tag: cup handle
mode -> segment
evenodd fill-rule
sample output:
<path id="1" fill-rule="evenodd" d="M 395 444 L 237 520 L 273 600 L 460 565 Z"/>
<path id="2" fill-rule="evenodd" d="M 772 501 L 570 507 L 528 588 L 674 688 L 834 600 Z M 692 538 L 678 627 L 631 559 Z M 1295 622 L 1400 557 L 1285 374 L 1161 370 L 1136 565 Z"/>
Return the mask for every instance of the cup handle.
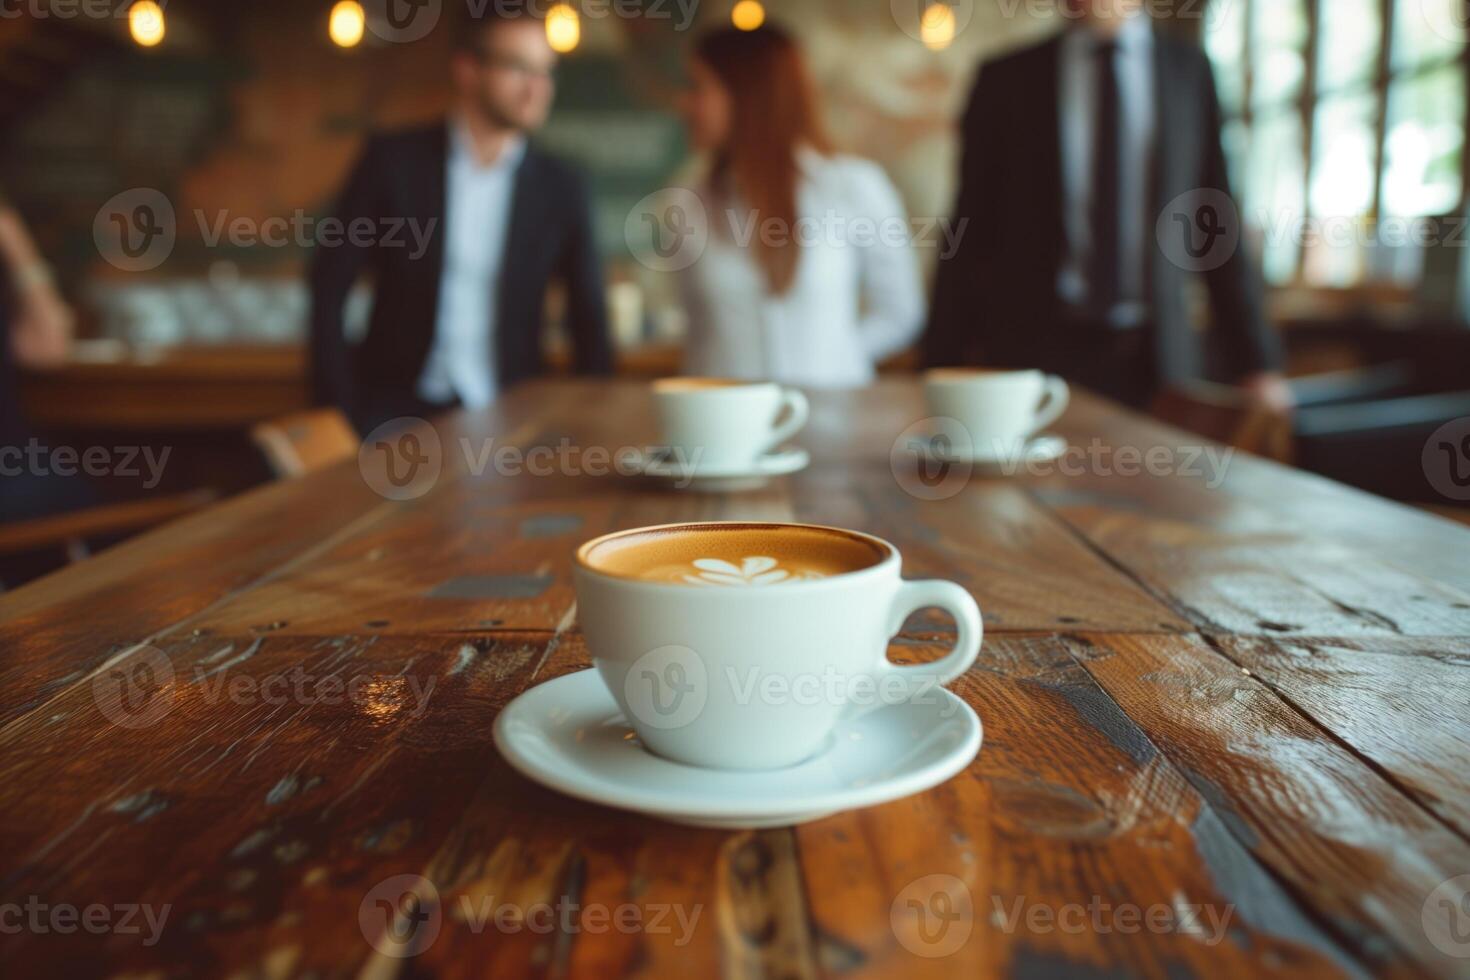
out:
<path id="1" fill-rule="evenodd" d="M 924 608 L 935 607 L 948 612 L 956 622 L 957 638 L 949 653 L 937 661 L 913 665 L 897 665 L 885 660 L 874 674 L 874 681 L 881 685 L 885 677 L 897 676 L 911 682 L 903 685 L 905 693 L 919 694 L 925 690 L 924 681 L 932 681 L 934 686 L 944 686 L 965 673 L 978 657 L 983 639 L 983 620 L 977 603 L 968 591 L 953 582 L 935 580 L 902 582 L 892 603 L 887 635 L 896 635 L 909 615 Z M 849 719 L 890 703 L 876 697 L 863 705 L 849 705 L 843 716 Z"/>
<path id="2" fill-rule="evenodd" d="M 809 403 L 804 394 L 794 389 L 783 389 L 782 405 L 787 416 L 785 420 L 774 428 L 764 452 L 773 451 L 803 428 L 809 418 Z"/>
<path id="3" fill-rule="evenodd" d="M 1070 394 L 1067 382 L 1059 376 L 1048 375 L 1042 400 L 1038 408 L 1031 432 L 1035 434 L 1055 422 L 1068 407 Z"/>

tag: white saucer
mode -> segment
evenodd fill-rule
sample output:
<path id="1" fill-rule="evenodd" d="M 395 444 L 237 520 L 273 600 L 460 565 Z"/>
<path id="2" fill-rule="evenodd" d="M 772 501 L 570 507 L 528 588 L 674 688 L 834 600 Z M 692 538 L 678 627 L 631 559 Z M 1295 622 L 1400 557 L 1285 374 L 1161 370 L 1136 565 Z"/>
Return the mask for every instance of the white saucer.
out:
<path id="1" fill-rule="evenodd" d="M 633 466 L 643 475 L 673 482 L 676 487 L 706 491 L 727 491 L 761 486 L 770 478 L 800 471 L 809 465 L 810 457 L 807 451 L 798 447 L 773 452 L 757 459 L 752 465 L 733 467 L 690 466 L 684 465 L 672 458 L 668 450 L 653 449 L 645 450 L 632 459 Z"/>
<path id="2" fill-rule="evenodd" d="M 1069 444 L 1065 438 L 1054 434 L 1042 434 L 1029 439 L 1016 451 L 996 451 L 992 448 L 977 447 L 969 451 L 951 446 L 939 452 L 929 440 L 915 442 L 912 447 L 925 461 L 967 465 L 984 474 L 1015 475 L 1023 466 L 1054 461 L 1066 452 Z"/>
<path id="3" fill-rule="evenodd" d="M 777 771 L 753 772 L 698 768 L 667 760 L 644 749 L 594 668 L 546 682 L 521 694 L 500 713 L 494 725 L 494 739 L 502 755 L 523 775 L 566 795 L 687 825 L 734 829 L 787 826 L 912 795 L 942 783 L 969 765 L 981 748 L 981 720 L 964 701 L 944 688 L 933 688 L 905 703 L 876 709 L 837 728 L 827 751 L 806 762 Z"/>

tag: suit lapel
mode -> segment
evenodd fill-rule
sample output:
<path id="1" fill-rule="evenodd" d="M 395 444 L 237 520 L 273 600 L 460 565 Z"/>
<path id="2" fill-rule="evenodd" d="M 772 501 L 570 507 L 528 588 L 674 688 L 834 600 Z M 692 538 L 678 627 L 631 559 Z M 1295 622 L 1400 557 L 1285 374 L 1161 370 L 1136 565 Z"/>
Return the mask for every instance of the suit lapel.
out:
<path id="1" fill-rule="evenodd" d="M 537 153 L 534 148 L 527 145 L 514 177 L 510 219 L 507 226 L 500 281 L 500 314 L 505 315 L 507 301 L 524 283 L 521 273 L 524 269 L 528 244 L 540 217 L 539 208 L 541 195 L 537 191 L 540 172 Z"/>
<path id="2" fill-rule="evenodd" d="M 421 177 L 418 206 L 421 221 L 433 223 L 422 259 L 426 272 L 436 284 L 442 275 L 446 228 L 445 224 L 447 209 L 447 168 L 449 145 L 449 133 L 448 124 L 435 130 L 425 144 L 425 160 Z"/>
<path id="3" fill-rule="evenodd" d="M 514 177 L 510 218 L 507 226 L 496 299 L 498 371 L 503 376 L 507 369 L 525 359 L 526 331 L 525 317 L 536 305 L 531 291 L 545 288 L 545 282 L 538 282 L 533 260 L 534 242 L 538 228 L 545 228 L 544 197 L 540 187 L 542 174 L 539 155 L 533 146 L 527 145 Z M 538 330 L 540 325 L 532 325 L 532 331 Z"/>
<path id="4" fill-rule="evenodd" d="M 1032 199 L 1045 203 L 1050 212 L 1042 216 L 1053 230 L 1051 238 L 1055 244 L 1055 255 L 1050 265 L 1058 268 L 1066 247 L 1067 234 L 1063 203 L 1067 198 L 1063 160 L 1061 93 L 1061 58 L 1063 34 L 1059 34 L 1041 48 L 1037 64 L 1038 77 L 1033 81 L 1039 102 L 1039 110 L 1034 117 L 1034 124 L 1038 126 L 1040 133 L 1037 158 L 1038 170 L 1036 177 L 1043 191 Z"/>
<path id="5" fill-rule="evenodd" d="M 1154 59 L 1155 126 L 1153 162 L 1149 197 L 1152 215 L 1159 214 L 1166 202 L 1165 196 L 1177 183 L 1176 178 L 1179 165 L 1178 155 L 1184 148 L 1191 127 L 1184 100 L 1185 94 L 1177 77 L 1179 73 L 1174 58 L 1174 47 L 1156 33 L 1154 44 Z"/>

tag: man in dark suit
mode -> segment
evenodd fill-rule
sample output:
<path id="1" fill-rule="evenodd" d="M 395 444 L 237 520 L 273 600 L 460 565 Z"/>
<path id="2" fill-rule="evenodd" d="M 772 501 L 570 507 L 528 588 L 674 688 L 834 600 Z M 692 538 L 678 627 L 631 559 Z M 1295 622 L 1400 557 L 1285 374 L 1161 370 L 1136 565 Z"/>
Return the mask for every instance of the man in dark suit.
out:
<path id="1" fill-rule="evenodd" d="M 543 22 L 528 15 L 484 14 L 457 26 L 451 69 L 456 98 L 455 110 L 444 123 L 371 137 L 348 181 L 336 211 L 341 240 L 321 235 L 312 270 L 312 381 L 316 402 L 341 406 L 365 430 L 396 416 L 421 415 L 454 405 L 482 408 L 504 389 L 545 369 L 542 333 L 546 287 L 556 279 L 566 288 L 565 320 L 579 373 L 605 373 L 612 366 L 604 294 L 585 184 L 569 167 L 527 143 L 526 134 L 544 123 L 552 99 L 557 56 L 547 42 Z M 350 349 L 343 334 L 343 305 L 357 278 L 366 271 L 374 280 L 374 304 L 365 338 Z"/>
<path id="2" fill-rule="evenodd" d="M 983 65 L 963 123 L 963 157 L 956 220 L 966 222 L 957 251 L 939 266 L 924 359 L 932 366 L 967 364 L 1043 368 L 1136 406 L 1146 405 L 1161 387 L 1205 375 L 1207 339 L 1194 329 L 1186 288 L 1198 273 L 1208 287 L 1213 353 L 1220 374 L 1276 408 L 1290 408 L 1290 392 L 1280 374 L 1278 338 L 1264 317 L 1260 287 L 1243 249 L 1220 141 L 1220 116 L 1210 65 L 1199 48 L 1156 31 L 1137 0 L 1068 0 L 1068 28 L 1055 38 Z"/>

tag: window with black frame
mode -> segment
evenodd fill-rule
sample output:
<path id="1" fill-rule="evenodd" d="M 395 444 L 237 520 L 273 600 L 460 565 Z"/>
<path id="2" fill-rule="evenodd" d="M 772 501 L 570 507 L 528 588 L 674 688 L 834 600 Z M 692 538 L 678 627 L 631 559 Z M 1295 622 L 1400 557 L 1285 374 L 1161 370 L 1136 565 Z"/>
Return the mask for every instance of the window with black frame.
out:
<path id="1" fill-rule="evenodd" d="M 1215 0 L 1205 24 L 1204 43 L 1214 64 L 1226 119 L 1226 147 L 1247 221 L 1261 237 L 1263 268 L 1271 284 L 1329 288 L 1392 285 L 1412 287 L 1420 280 L 1425 252 L 1445 230 L 1429 219 L 1461 212 L 1466 180 L 1463 159 L 1466 122 L 1466 0 Z"/>

